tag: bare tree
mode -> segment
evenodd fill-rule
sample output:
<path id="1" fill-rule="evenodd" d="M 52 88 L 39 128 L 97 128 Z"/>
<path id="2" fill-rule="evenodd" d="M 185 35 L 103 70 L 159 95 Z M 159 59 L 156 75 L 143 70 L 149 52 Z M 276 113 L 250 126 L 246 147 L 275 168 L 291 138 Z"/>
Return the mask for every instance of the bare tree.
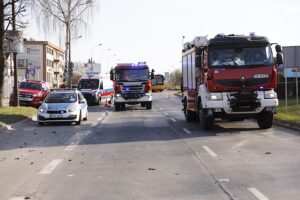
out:
<path id="1" fill-rule="evenodd" d="M 24 20 L 26 15 L 28 14 L 28 7 L 31 3 L 31 0 L 0 0 L 0 106 L 2 106 L 3 93 L 4 79 L 4 73 L 6 56 L 4 51 L 4 47 L 6 39 L 7 39 L 6 36 L 7 30 L 11 27 L 13 18 L 17 19 L 16 20 L 16 26 L 19 30 L 23 28 L 27 25 L 27 22 Z M 15 7 L 14 12 L 12 12 L 13 2 Z"/>
<path id="2" fill-rule="evenodd" d="M 182 73 L 180 69 L 178 69 L 174 70 L 174 71 L 170 73 L 170 81 L 171 85 L 175 87 L 176 89 L 176 85 L 178 87 L 180 87 L 182 80 Z"/>
<path id="3" fill-rule="evenodd" d="M 38 24 L 43 24 L 44 31 L 48 32 L 53 31 L 53 33 L 57 31 L 64 32 L 65 36 L 65 70 L 64 74 L 66 78 L 68 72 L 70 78 L 70 50 L 71 32 L 86 26 L 87 24 L 85 20 L 87 20 L 92 17 L 92 11 L 95 6 L 92 0 L 35 0 L 37 5 L 40 9 L 41 13 L 37 13 L 37 18 L 40 20 Z M 69 83 L 72 81 L 69 77 Z M 44 16 L 41 19 L 40 16 Z"/>

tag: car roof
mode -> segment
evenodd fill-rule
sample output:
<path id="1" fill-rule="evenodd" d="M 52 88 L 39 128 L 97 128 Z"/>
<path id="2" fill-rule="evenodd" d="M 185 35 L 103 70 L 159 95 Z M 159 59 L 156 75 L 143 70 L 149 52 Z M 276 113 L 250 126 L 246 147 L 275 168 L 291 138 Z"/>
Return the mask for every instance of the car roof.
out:
<path id="1" fill-rule="evenodd" d="M 66 88 L 62 89 L 52 89 L 54 90 L 50 93 L 78 93 L 80 92 L 76 89 L 72 89 L 68 88 L 64 89 Z"/>

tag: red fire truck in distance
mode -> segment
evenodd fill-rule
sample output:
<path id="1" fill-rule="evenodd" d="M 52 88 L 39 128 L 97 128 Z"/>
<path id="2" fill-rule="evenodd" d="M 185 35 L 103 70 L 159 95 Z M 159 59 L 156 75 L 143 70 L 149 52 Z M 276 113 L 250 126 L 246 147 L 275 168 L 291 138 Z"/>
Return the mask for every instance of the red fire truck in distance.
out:
<path id="1" fill-rule="evenodd" d="M 273 90 L 277 87 L 277 73 L 275 65 L 283 64 L 282 50 L 280 45 L 275 46 L 277 54 L 274 60 L 271 45 L 266 37 L 258 36 L 251 34 L 249 36 L 239 35 L 228 35 L 220 34 L 215 37 L 208 40 L 206 36 L 202 37 L 196 37 L 193 41 L 184 44 L 182 59 L 183 85 L 183 97 L 182 102 L 186 121 L 200 121 L 200 126 L 205 129 L 212 129 L 216 118 L 226 119 L 232 121 L 238 121 L 250 118 L 256 118 L 260 129 L 266 129 L 271 127 L 273 123 L 273 116 L 276 112 L 276 108 L 278 105 L 277 93 Z"/>
<path id="2" fill-rule="evenodd" d="M 145 62 L 141 62 L 137 64 L 129 63 L 119 64 L 111 70 L 110 75 L 111 80 L 114 81 L 114 89 L 115 93 L 114 98 L 114 105 L 116 111 L 125 110 L 125 104 L 130 104 L 132 105 L 140 103 L 142 107 L 146 107 L 147 110 L 152 108 L 152 90 L 151 79 L 154 79 L 154 69 L 150 74 L 149 69 Z"/>

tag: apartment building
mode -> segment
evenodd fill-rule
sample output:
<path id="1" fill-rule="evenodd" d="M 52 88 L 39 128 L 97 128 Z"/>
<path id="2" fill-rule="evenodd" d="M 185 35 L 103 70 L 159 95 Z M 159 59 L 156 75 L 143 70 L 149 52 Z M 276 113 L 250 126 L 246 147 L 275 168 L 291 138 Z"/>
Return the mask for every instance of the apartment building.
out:
<path id="1" fill-rule="evenodd" d="M 24 40 L 24 49 L 23 53 L 17 54 L 17 58 L 18 78 L 20 80 L 24 79 L 35 80 L 42 80 L 47 82 L 52 87 L 58 87 L 63 81 L 64 59 L 64 50 L 57 46 L 47 41 Z"/>

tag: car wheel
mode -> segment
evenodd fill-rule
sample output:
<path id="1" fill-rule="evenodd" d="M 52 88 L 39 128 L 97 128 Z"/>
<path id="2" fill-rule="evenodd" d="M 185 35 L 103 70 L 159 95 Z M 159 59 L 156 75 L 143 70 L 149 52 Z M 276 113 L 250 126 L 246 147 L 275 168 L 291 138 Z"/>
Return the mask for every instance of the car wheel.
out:
<path id="1" fill-rule="evenodd" d="M 76 125 L 80 125 L 81 123 L 81 117 L 82 119 L 81 115 L 81 111 L 79 117 L 78 121 L 76 121 Z"/>
<path id="2" fill-rule="evenodd" d="M 43 126 L 44 124 L 44 122 L 38 122 L 39 126 Z"/>
<path id="3" fill-rule="evenodd" d="M 82 119 L 84 120 L 82 121 L 87 121 L 88 119 L 88 112 L 86 112 L 86 117 Z"/>

